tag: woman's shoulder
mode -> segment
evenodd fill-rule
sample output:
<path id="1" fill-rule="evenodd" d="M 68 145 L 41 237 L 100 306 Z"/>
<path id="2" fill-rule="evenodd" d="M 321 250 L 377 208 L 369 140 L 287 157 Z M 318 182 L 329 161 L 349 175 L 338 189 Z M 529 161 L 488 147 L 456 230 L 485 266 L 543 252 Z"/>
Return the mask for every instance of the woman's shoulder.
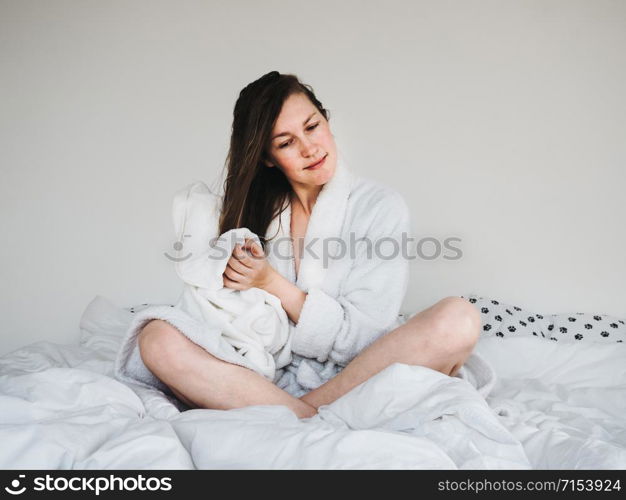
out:
<path id="1" fill-rule="evenodd" d="M 356 209 L 366 209 L 371 212 L 376 212 L 380 211 L 389 212 L 408 212 L 408 207 L 402 195 L 394 188 L 380 181 L 369 178 L 358 176 L 354 176 L 349 198 L 350 204 Z"/>

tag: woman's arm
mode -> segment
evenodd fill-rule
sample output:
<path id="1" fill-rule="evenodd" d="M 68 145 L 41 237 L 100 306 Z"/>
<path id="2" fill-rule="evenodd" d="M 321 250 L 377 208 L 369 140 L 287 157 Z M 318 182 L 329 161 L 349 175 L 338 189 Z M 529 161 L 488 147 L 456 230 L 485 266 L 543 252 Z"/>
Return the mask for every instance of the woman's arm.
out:
<path id="1" fill-rule="evenodd" d="M 408 285 L 408 261 L 403 254 L 389 258 L 367 251 L 367 245 L 360 245 L 353 262 L 345 261 L 352 268 L 343 280 L 338 295 L 332 295 L 317 286 L 309 288 L 293 333 L 292 351 L 297 354 L 323 362 L 329 359 L 345 366 L 363 349 L 394 326 Z M 395 240 L 402 249 L 404 237 L 410 230 L 409 211 L 407 205 L 399 194 L 389 191 L 379 192 L 369 197 L 362 197 L 361 206 L 354 208 L 359 215 L 350 229 L 356 233 L 357 238 L 366 238 L 376 246 L 376 241 Z"/>
<path id="2" fill-rule="evenodd" d="M 283 308 L 286 312 L 288 316 L 294 323 L 298 323 L 301 311 L 306 300 L 307 294 L 289 281 L 272 268 L 272 276 L 267 284 L 262 288 L 267 292 L 272 294 L 279 298 Z"/>
<path id="3" fill-rule="evenodd" d="M 279 298 L 282 306 L 290 319 L 295 323 L 299 322 L 300 313 L 308 295 L 286 279 L 271 266 L 267 260 L 262 249 L 253 240 L 247 240 L 244 246 L 236 245 L 228 262 L 224 275 L 224 285 L 230 288 L 242 290 L 252 287 L 263 289 Z"/>
<path id="4" fill-rule="evenodd" d="M 250 255 L 237 245 L 224 274 L 225 286 L 241 290 L 253 287 L 261 288 L 278 297 L 294 325 L 292 351 L 297 354 L 323 362 L 330 359 L 340 364 L 347 364 L 364 348 L 389 330 L 397 319 L 408 283 L 408 262 L 403 255 L 387 258 L 373 255 L 362 246 L 358 247 L 354 263 L 345 262 L 352 268 L 342 283 L 340 293 L 336 296 L 330 295 L 319 287 L 312 287 L 305 293 L 275 271 L 267 261 L 262 249 L 256 244 L 247 245 Z M 372 214 L 362 217 L 355 230 L 359 238 L 364 237 L 375 245 L 377 241 L 396 240 L 400 249 L 409 230 L 409 213 L 407 205 L 398 193 L 386 191 L 371 199 L 363 199 L 362 206 L 356 208 L 359 214 Z"/>

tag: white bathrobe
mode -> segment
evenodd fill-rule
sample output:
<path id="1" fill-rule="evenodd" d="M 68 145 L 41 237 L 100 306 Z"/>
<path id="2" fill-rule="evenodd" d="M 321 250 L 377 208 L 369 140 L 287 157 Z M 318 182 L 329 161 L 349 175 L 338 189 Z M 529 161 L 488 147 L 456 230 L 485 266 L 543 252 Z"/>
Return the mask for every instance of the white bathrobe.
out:
<path id="1" fill-rule="evenodd" d="M 286 344 L 291 346 L 291 363 L 277 363 L 273 382 L 297 398 L 333 377 L 365 347 L 404 320 L 398 313 L 408 285 L 408 262 L 401 252 L 402 235 L 409 232 L 409 210 L 402 197 L 390 188 L 376 182 L 355 176 L 340 154 L 335 174 L 321 191 L 315 204 L 307 227 L 298 275 L 296 280 L 292 246 L 289 240 L 291 212 L 289 204 L 271 223 L 265 235 L 269 240 L 266 251 L 270 264 L 281 274 L 307 294 L 298 323 L 289 322 L 289 338 Z M 207 330 L 198 319 L 179 307 L 156 306 L 140 312 L 135 318 L 128 337 L 132 340 L 150 318 L 164 318 L 210 353 L 226 361 L 251 368 L 243 358 L 232 351 L 224 350 L 224 337 L 207 336 Z M 135 343 L 128 341 L 120 351 L 116 365 L 117 376 L 122 380 L 156 387 L 169 394 L 170 390 L 145 367 Z M 217 223 L 217 219 L 207 222 L 213 231 Z M 187 251 L 183 242 L 182 255 Z"/>
<path id="2" fill-rule="evenodd" d="M 265 236 L 269 238 L 276 234 L 277 250 L 268 252 L 268 258 L 275 269 L 307 294 L 297 325 L 290 321 L 291 348 L 294 356 L 291 364 L 277 372 L 276 384 L 297 397 L 331 379 L 362 350 L 379 337 L 405 321 L 399 312 L 408 284 L 408 261 L 402 254 L 402 234 L 408 235 L 410 230 L 409 210 L 403 198 L 394 190 L 377 182 L 356 176 L 340 155 L 336 172 L 320 193 L 312 211 L 303 246 L 308 249 L 301 258 L 298 275 L 296 280 L 292 248 L 284 238 L 290 236 L 290 206 L 272 222 Z M 324 261 L 324 240 L 329 250 Z M 345 255 L 339 259 L 341 248 L 345 248 Z M 368 254 L 367 241 L 371 242 L 371 250 Z M 349 244 L 364 239 L 361 244 Z M 395 255 L 393 242 L 397 242 Z"/>

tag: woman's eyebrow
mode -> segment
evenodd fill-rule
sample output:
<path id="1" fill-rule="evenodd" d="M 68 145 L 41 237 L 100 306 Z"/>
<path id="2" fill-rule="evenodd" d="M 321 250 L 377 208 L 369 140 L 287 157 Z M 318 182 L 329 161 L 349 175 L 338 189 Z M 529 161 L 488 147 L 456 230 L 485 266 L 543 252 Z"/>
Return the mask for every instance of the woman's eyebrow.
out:
<path id="1" fill-rule="evenodd" d="M 289 132 L 283 132 L 278 134 L 277 134 L 272 137 L 271 140 L 273 140 L 277 138 L 282 136 L 289 135 Z M 318 112 L 314 112 L 303 122 L 303 126 L 307 124 L 306 123 Z"/>

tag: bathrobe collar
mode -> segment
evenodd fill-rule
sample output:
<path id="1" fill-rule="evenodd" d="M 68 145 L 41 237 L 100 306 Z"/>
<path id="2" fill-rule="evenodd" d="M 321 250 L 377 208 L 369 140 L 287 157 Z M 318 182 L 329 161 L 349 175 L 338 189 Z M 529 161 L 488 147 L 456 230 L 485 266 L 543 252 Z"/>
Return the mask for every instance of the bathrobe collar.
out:
<path id="1" fill-rule="evenodd" d="M 321 287 L 329 265 L 333 262 L 332 256 L 337 254 L 340 248 L 339 240 L 346 215 L 348 199 L 354 181 L 354 177 L 342 156 L 338 153 L 336 170 L 332 178 L 323 186 L 313 207 L 306 231 L 297 280 L 295 280 L 295 262 L 293 258 L 293 244 L 286 241 L 291 238 L 291 203 L 287 199 L 286 207 L 281 214 L 272 220 L 266 233 L 270 246 L 269 259 L 275 267 L 281 269 L 283 276 L 290 276 L 297 286 L 305 291 L 315 287 Z M 272 249 L 271 243 L 280 239 L 280 248 Z M 285 250 L 287 247 L 289 258 L 287 258 Z"/>

